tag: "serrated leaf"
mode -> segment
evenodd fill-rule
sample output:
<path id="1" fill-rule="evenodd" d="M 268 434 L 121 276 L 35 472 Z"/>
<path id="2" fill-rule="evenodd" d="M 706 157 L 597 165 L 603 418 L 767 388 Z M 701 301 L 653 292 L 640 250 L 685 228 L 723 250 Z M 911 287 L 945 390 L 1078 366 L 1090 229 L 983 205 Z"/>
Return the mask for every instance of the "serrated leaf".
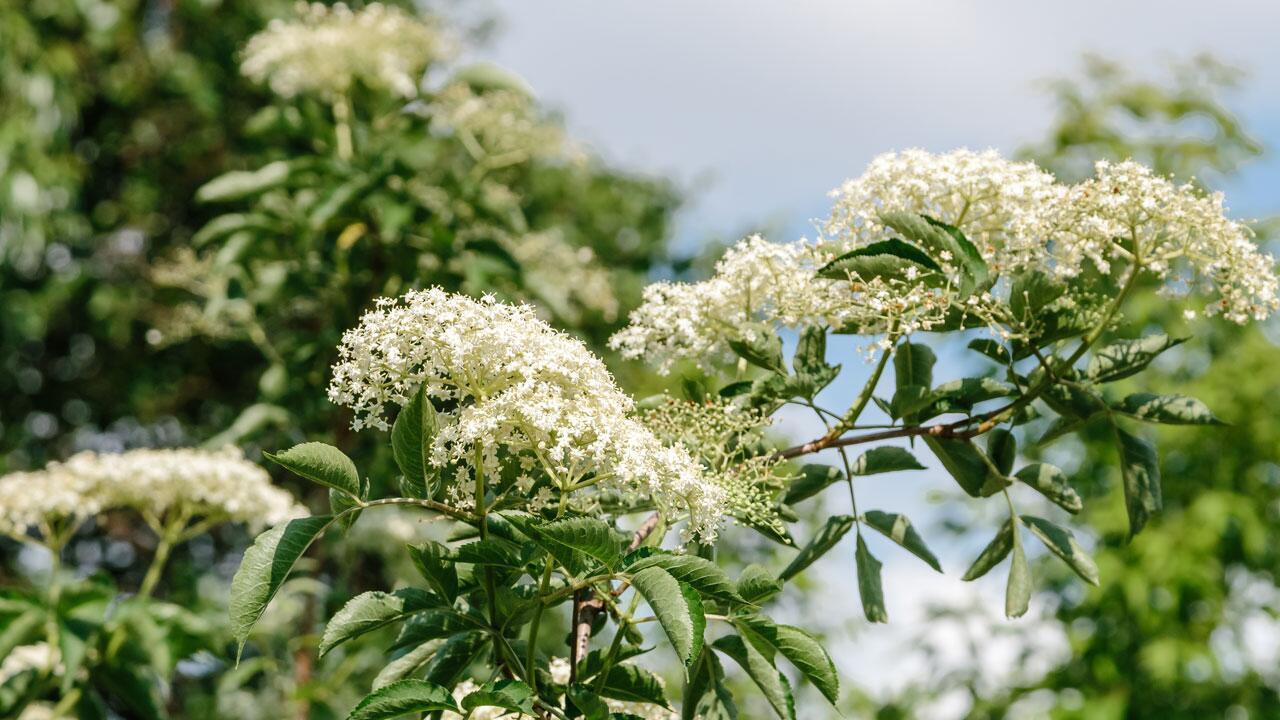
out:
<path id="1" fill-rule="evenodd" d="M 521 548 L 510 541 L 494 537 L 488 538 L 465 543 L 451 550 L 451 557 L 454 562 L 467 563 L 485 566 L 520 568 L 524 566 L 525 560 L 521 552 Z"/>
<path id="2" fill-rule="evenodd" d="M 926 435 L 923 439 L 925 443 L 934 453 L 948 472 L 957 482 L 966 493 L 973 497 L 986 497 L 1008 486 L 1009 481 L 997 473 L 993 465 L 971 441 L 967 440 L 933 437 Z"/>
<path id="3" fill-rule="evenodd" d="M 1115 430 L 1120 454 L 1125 501 L 1128 515 L 1131 537 L 1141 531 L 1151 517 L 1158 513 L 1162 506 L 1162 496 L 1158 457 L 1154 445 L 1116 426 Z"/>
<path id="4" fill-rule="evenodd" d="M 321 657 L 340 644 L 426 609 L 439 606 L 441 602 L 436 596 L 417 588 L 403 588 L 390 593 L 375 591 L 365 592 L 349 600 L 330 620 L 326 626 L 318 650 Z"/>
<path id="5" fill-rule="evenodd" d="M 538 525 L 527 525 L 528 529 L 537 537 L 533 539 L 552 543 L 585 554 L 611 569 L 616 568 L 626 549 L 627 539 L 622 536 L 607 522 L 592 517 L 576 517 Z"/>
<path id="6" fill-rule="evenodd" d="M 422 713 L 440 711 L 458 712 L 459 709 L 448 689 L 437 684 L 417 679 L 407 679 L 393 682 L 367 695 L 352 711 L 347 720 L 380 720 L 399 717 L 411 713 Z"/>
<path id="7" fill-rule="evenodd" d="M 794 505 L 819 493 L 827 487 L 843 478 L 843 474 L 834 466 L 823 464 L 812 463 L 803 465 L 800 469 L 800 477 L 792 482 L 784 498 L 784 503 L 788 505 Z"/>
<path id="8" fill-rule="evenodd" d="M 242 651 L 252 628 L 287 577 L 294 564 L 319 534 L 325 530 L 333 519 L 332 516 L 316 516 L 293 520 L 266 531 L 258 536 L 251 547 L 247 549 L 231 584 L 229 607 L 233 633 L 237 641 L 237 658 Z"/>
<path id="9" fill-rule="evenodd" d="M 1131 376 L 1145 369 L 1158 355 L 1171 348 L 1186 341 L 1187 338 L 1172 338 L 1163 334 L 1157 334 L 1140 338 L 1120 341 L 1096 350 L 1092 354 L 1086 372 L 1089 378 L 1096 382 L 1111 382 Z"/>
<path id="10" fill-rule="evenodd" d="M 826 329 L 816 326 L 808 326 L 801 332 L 791 364 L 798 375 L 827 375 L 832 368 L 826 361 Z"/>
<path id="11" fill-rule="evenodd" d="M 1143 421 L 1164 424 L 1199 425 L 1224 425 L 1201 400 L 1181 395 L 1159 395 L 1148 393 L 1136 393 L 1127 396 L 1121 403 L 1113 405 L 1113 409 Z"/>
<path id="12" fill-rule="evenodd" d="M 871 509 L 864 514 L 865 523 L 908 551 L 915 555 L 939 572 L 943 571 L 935 555 L 931 552 L 922 538 L 906 516 L 898 513 L 889 513 Z"/>
<path id="13" fill-rule="evenodd" d="M 818 270 L 816 276 L 827 279 L 842 280 L 853 278 L 868 281 L 880 278 L 895 280 L 924 280 L 942 271 L 936 262 L 920 249 L 899 239 L 890 239 L 872 243 L 839 256 Z"/>
<path id="14" fill-rule="evenodd" d="M 462 699 L 461 706 L 463 710 L 471 712 L 480 707 L 498 707 L 509 711 L 533 715 L 535 712 L 533 703 L 535 695 L 533 689 L 523 682 L 515 680 L 497 680 L 485 684 Z"/>
<path id="15" fill-rule="evenodd" d="M 962 577 L 963 581 L 971 581 L 981 577 L 1002 561 L 1012 550 L 1014 533 L 1012 521 L 1006 521 L 989 544 L 981 552 Z"/>
<path id="16" fill-rule="evenodd" d="M 962 298 L 987 285 L 989 276 L 988 268 L 977 249 L 957 228 L 925 215 L 907 212 L 891 212 L 881 214 L 881 219 L 884 224 L 900 233 L 908 239 L 917 243 L 927 251 L 930 257 L 937 259 L 950 256 L 949 262 L 960 270 L 960 282 L 957 290 Z"/>
<path id="17" fill-rule="evenodd" d="M 762 615 L 752 615 L 743 618 L 743 622 L 749 627 L 755 636 L 767 643 L 772 650 L 779 653 L 794 665 L 822 694 L 833 705 L 838 701 L 839 679 L 833 660 L 815 637 L 800 628 L 775 623 Z"/>
<path id="18" fill-rule="evenodd" d="M 736 588 L 739 595 L 748 603 L 758 604 L 782 591 L 782 583 L 761 566 L 756 564 L 750 564 L 741 571 L 738 578 Z"/>
<path id="19" fill-rule="evenodd" d="M 1052 502 L 1071 513 L 1078 513 L 1083 507 L 1081 499 L 1061 469 L 1049 464 L 1031 464 L 1018 470 L 1014 477 L 1035 489 Z"/>
<path id="20" fill-rule="evenodd" d="M 1080 546 L 1071 532 L 1047 520 L 1035 516 L 1023 515 L 1021 519 L 1027 527 L 1049 550 L 1060 558 L 1080 577 L 1094 586 L 1099 585 L 1099 575 L 1097 566 L 1084 548 Z"/>
<path id="21" fill-rule="evenodd" d="M 427 498 L 432 496 L 439 472 L 432 466 L 430 459 L 432 444 L 439 425 L 435 409 L 422 386 L 398 414 L 392 429 L 392 445 L 394 458 L 404 478 L 411 497 Z"/>
<path id="22" fill-rule="evenodd" d="M 761 691 L 777 715 L 785 720 L 795 720 L 794 700 L 788 681 L 760 651 L 740 637 L 733 635 L 726 635 L 717 639 L 713 645 L 716 649 L 736 662 Z"/>
<path id="23" fill-rule="evenodd" d="M 1007 617 L 1012 618 L 1020 617 L 1025 614 L 1028 608 L 1032 590 L 1032 582 L 1030 570 L 1021 541 L 1020 533 L 1017 527 L 1017 523 L 1013 523 L 1011 536 L 1012 544 L 1012 557 L 1006 590 L 1005 612 Z"/>
<path id="24" fill-rule="evenodd" d="M 295 446 L 278 454 L 264 453 L 264 455 L 291 472 L 321 485 L 340 491 L 354 498 L 361 498 L 361 482 L 354 463 L 340 450 L 333 446 L 317 442 L 307 442 Z"/>
<path id="25" fill-rule="evenodd" d="M 854 517 L 846 515 L 831 516 L 818 531 L 810 542 L 803 548 L 799 552 L 789 565 L 779 575 L 779 579 L 785 582 L 802 571 L 832 549 L 854 525 Z"/>
<path id="26" fill-rule="evenodd" d="M 649 604 L 682 663 L 689 665 L 695 660 L 702 645 L 702 633 L 705 627 L 705 619 L 700 601 L 695 591 L 683 585 L 665 570 L 659 567 L 647 567 L 634 574 L 630 583 Z"/>
<path id="27" fill-rule="evenodd" d="M 653 704 L 665 708 L 670 708 L 662 682 L 653 672 L 629 663 L 620 663 L 611 667 L 605 678 L 603 685 L 599 686 L 599 691 L 602 696 L 624 701 Z"/>
<path id="28" fill-rule="evenodd" d="M 567 696 L 572 706 L 584 720 L 611 720 L 608 706 L 592 688 L 580 683 L 572 683 L 567 688 Z M 571 711 L 570 716 L 576 716 Z"/>
<path id="29" fill-rule="evenodd" d="M 871 554 L 859 532 L 857 537 L 856 548 L 856 555 L 858 586 L 865 617 L 869 622 L 883 623 L 887 622 L 887 614 L 884 601 L 881 577 L 882 564 Z"/>
<path id="30" fill-rule="evenodd" d="M 867 451 L 860 455 L 852 465 L 852 471 L 854 475 L 863 476 L 881 473 L 909 470 L 922 470 L 926 468 L 908 450 L 895 446 L 880 446 Z"/>
<path id="31" fill-rule="evenodd" d="M 728 344 L 737 355 L 753 365 L 782 374 L 786 373 L 783 361 L 782 340 L 775 334 L 771 333 L 763 338 L 759 338 L 752 341 L 740 340 L 730 340 Z"/>
<path id="32" fill-rule="evenodd" d="M 706 647 L 690 673 L 684 689 L 681 716 L 681 720 L 737 720 L 738 712 L 726 683 L 723 668 L 716 654 L 710 649 Z"/>
<path id="33" fill-rule="evenodd" d="M 1011 356 L 1007 348 L 994 339 L 986 338 L 979 338 L 971 341 L 967 347 L 1003 365 L 1008 365 L 1012 360 Z"/>
<path id="34" fill-rule="evenodd" d="M 655 554 L 635 561 L 626 568 L 628 572 L 636 572 L 648 567 L 661 567 L 682 583 L 686 583 L 704 595 L 732 603 L 741 604 L 745 602 L 738 592 L 735 584 L 721 568 L 707 559 L 687 554 Z"/>
<path id="35" fill-rule="evenodd" d="M 435 652 L 442 644 L 443 640 L 431 640 L 409 650 L 402 655 L 394 659 L 383 668 L 374 679 L 371 689 L 377 690 L 397 681 L 418 673 L 426 666 Z"/>
<path id="36" fill-rule="evenodd" d="M 450 687 L 454 686 L 458 680 L 483 650 L 491 644 L 488 634 L 478 631 L 467 631 L 450 636 L 436 651 L 426 669 L 425 679 L 430 682 Z"/>
<path id="37" fill-rule="evenodd" d="M 412 561 L 422 576 L 436 593 L 447 599 L 451 603 L 458 597 L 458 583 L 456 567 L 451 559 L 452 555 L 448 548 L 438 542 L 430 541 L 422 544 L 407 546 Z"/>

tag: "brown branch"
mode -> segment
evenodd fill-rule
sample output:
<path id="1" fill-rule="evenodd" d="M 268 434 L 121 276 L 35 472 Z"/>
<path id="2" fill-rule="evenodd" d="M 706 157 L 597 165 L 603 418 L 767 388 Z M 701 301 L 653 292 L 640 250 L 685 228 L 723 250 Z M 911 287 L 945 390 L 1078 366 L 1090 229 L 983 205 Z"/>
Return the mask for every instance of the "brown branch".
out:
<path id="1" fill-rule="evenodd" d="M 969 439 L 982 434 L 997 426 L 1002 415 L 1015 409 L 1016 403 L 994 411 L 949 423 L 905 427 L 854 436 L 840 437 L 824 436 L 815 440 L 779 451 L 775 456 L 781 459 L 789 459 L 831 448 L 842 447 L 898 438 L 928 436 L 952 439 Z M 972 428 L 962 429 L 976 421 L 980 424 Z"/>

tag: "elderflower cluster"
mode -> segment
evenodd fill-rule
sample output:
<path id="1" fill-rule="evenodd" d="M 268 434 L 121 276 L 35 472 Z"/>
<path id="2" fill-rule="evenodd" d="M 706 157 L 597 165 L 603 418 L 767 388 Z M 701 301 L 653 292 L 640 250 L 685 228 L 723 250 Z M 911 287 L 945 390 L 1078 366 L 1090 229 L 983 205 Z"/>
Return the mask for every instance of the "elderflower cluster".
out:
<path id="1" fill-rule="evenodd" d="M 12 678 L 26 672 L 49 673 L 60 676 L 64 671 L 61 662 L 60 653 L 57 648 L 45 642 L 40 642 L 33 644 L 18 646 L 11 649 L 0 664 L 0 686 Z"/>
<path id="2" fill-rule="evenodd" d="M 268 84 L 275 93 L 286 98 L 312 92 L 329 99 L 346 93 L 355 82 L 409 99 L 417 95 L 419 80 L 428 64 L 449 54 L 449 44 L 436 28 L 397 8 L 375 3 L 354 11 L 341 2 L 332 6 L 304 2 L 297 5 L 297 18 L 291 21 L 276 19 L 264 30 L 253 36 L 246 45 L 240 71 L 253 81 Z"/>
<path id="3" fill-rule="evenodd" d="M 724 491 L 704 478 L 700 468 L 683 447 L 665 445 L 635 418 L 633 400 L 620 390 L 603 363 L 578 340 L 555 330 L 537 317 L 532 307 L 501 304 L 490 296 L 477 300 L 435 288 L 379 301 L 358 326 L 344 334 L 328 395 L 333 402 L 354 409 L 353 427 L 387 427 L 388 404 L 403 406 L 420 387 L 443 407 L 431 450 L 430 464 L 442 468 L 452 464 L 460 466 L 459 481 L 468 469 L 498 478 L 505 457 L 518 457 L 524 470 L 542 473 L 563 492 L 584 481 L 595 487 L 653 500 L 665 514 L 688 513 L 688 533 L 711 539 L 724 511 Z M 465 506 L 471 502 L 472 483 L 456 482 L 450 489 L 455 500 Z"/>
<path id="4" fill-rule="evenodd" d="M 1188 184 L 1179 186 L 1137 162 L 1097 162 L 1095 177 L 1071 187 L 1055 222 L 1054 261 L 1059 274 L 1068 277 L 1077 274 L 1086 261 L 1105 274 L 1114 260 L 1135 261 L 1167 283 L 1189 286 L 1197 283 L 1218 293 L 1219 298 L 1205 309 L 1207 315 L 1219 314 L 1238 324 L 1264 319 L 1280 307 L 1274 259 L 1258 250 L 1247 227 L 1226 217 L 1222 193 L 1205 194 Z"/>
<path id="5" fill-rule="evenodd" d="M 612 716 L 634 717 L 643 720 L 677 720 L 679 715 L 662 707 L 648 703 L 626 701 L 604 698 L 606 704 Z M 533 716 L 508 710 L 495 706 L 480 706 L 473 709 L 465 720 L 534 720 Z M 554 684 L 567 687 L 571 680 L 571 667 L 568 659 L 557 657 L 549 659 L 549 673 Z M 474 681 L 467 679 L 456 685 L 451 694 L 455 702 L 461 704 L 464 698 L 480 689 Z M 463 716 L 446 710 L 441 716 L 441 720 L 464 720 Z M 662 680 L 658 678 L 660 685 Z"/>
<path id="6" fill-rule="evenodd" d="M 238 448 L 229 447 L 215 452 L 192 449 L 140 449 L 118 454 L 80 453 L 63 462 L 51 462 L 42 471 L 14 473 L 0 478 L 0 531 L 17 536 L 33 528 L 45 529 L 68 520 L 73 525 L 104 511 L 133 508 L 149 518 L 163 518 L 179 512 L 190 518 L 207 517 L 246 522 L 253 526 L 272 525 L 306 513 L 287 492 L 272 485 L 268 474 L 262 468 L 244 459 Z"/>
<path id="7" fill-rule="evenodd" d="M 739 405 L 726 397 L 697 402 L 667 396 L 642 411 L 642 422 L 665 443 L 682 445 L 703 463 L 708 478 L 723 489 L 730 515 L 751 526 L 781 530 L 782 526 L 774 497 L 789 478 L 780 472 L 782 461 L 771 453 L 762 453 L 763 431 L 772 421 L 763 412 Z"/>
<path id="8" fill-rule="evenodd" d="M 529 96 L 521 92 L 507 89 L 489 89 L 477 93 L 467 82 L 454 82 L 446 86 L 437 93 L 429 109 L 434 122 L 439 124 L 440 128 L 463 136 L 470 149 L 478 155 L 502 156 L 514 153 L 544 156 L 553 155 L 560 150 L 563 139 L 560 129 L 544 120 Z"/>
<path id="9" fill-rule="evenodd" d="M 615 321 L 618 311 L 618 301 L 613 289 L 613 280 L 607 268 L 600 264 L 591 248 L 574 246 L 565 241 L 559 231 L 550 230 L 521 236 L 507 243 L 513 255 L 523 268 L 526 284 L 535 291 L 539 299 L 563 317 L 576 318 L 580 313 L 579 308 L 598 314 L 608 322 Z"/>

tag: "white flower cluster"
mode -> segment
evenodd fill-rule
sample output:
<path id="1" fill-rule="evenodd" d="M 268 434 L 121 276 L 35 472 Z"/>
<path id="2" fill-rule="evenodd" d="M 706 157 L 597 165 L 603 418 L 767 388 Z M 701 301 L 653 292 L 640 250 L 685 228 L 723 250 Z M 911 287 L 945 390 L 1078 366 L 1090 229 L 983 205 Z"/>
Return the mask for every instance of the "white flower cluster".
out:
<path id="1" fill-rule="evenodd" d="M 406 98 L 417 96 L 420 79 L 427 65 L 449 54 L 449 44 L 435 28 L 395 7 L 388 7 L 376 2 L 354 11 L 341 2 L 332 6 L 304 2 L 297 5 L 297 19 L 292 21 L 276 20 L 248 41 L 240 71 L 255 82 L 267 83 L 275 93 L 286 98 L 306 93 L 315 93 L 329 100 L 344 93 L 356 82 Z"/>
<path id="2" fill-rule="evenodd" d="M 560 129 L 542 118 L 531 98 L 522 92 L 506 89 L 490 89 L 476 93 L 467 82 L 453 82 L 438 92 L 428 109 L 434 121 L 443 129 L 464 135 L 470 149 L 477 155 L 501 156 L 511 153 L 520 153 L 531 156 L 547 156 L 556 154 L 562 147 L 563 135 Z"/>
<path id="3" fill-rule="evenodd" d="M 993 151 L 960 150 L 940 155 L 911 150 L 877 157 L 864 174 L 833 192 L 835 202 L 821 241 L 775 245 L 751 236 L 726 253 L 711 279 L 696 283 L 659 283 L 647 288 L 642 305 L 610 343 L 626 357 L 650 359 L 666 371 L 677 360 L 707 361 L 727 358 L 729 340 L 752 342 L 776 326 L 825 325 L 865 335 L 929 330 L 956 309 L 990 322 L 999 317 L 1000 286 L 959 299 L 955 281 L 929 285 L 912 277 L 833 280 L 816 277 L 816 270 L 836 255 L 893 237 L 882 218 L 893 211 L 923 214 L 956 227 L 975 245 L 993 274 L 1006 276 L 1036 269 L 1070 281 L 1088 260 L 1105 273 L 1117 258 L 1154 274 L 1176 289 L 1199 284 L 1219 295 L 1207 311 L 1239 323 L 1266 317 L 1279 307 L 1274 259 L 1257 250 L 1246 227 L 1226 217 L 1221 195 L 1206 195 L 1189 186 L 1177 186 L 1137 163 L 1098 163 L 1096 177 L 1075 185 L 1063 185 L 1031 163 L 1006 161 Z M 1065 301 L 1088 309 L 1098 298 L 1096 289 L 1076 286 Z M 937 258 L 951 277 L 953 257 Z"/>
<path id="4" fill-rule="evenodd" d="M 564 317 L 575 320 L 580 318 L 581 310 L 597 313 L 607 321 L 614 322 L 618 313 L 618 301 L 613 289 L 613 280 L 608 269 L 599 262 L 590 247 L 576 247 L 566 242 L 558 230 L 549 230 L 522 235 L 505 243 L 523 268 L 526 283 L 542 302 Z"/>
<path id="5" fill-rule="evenodd" d="M 604 701 L 612 715 L 636 717 L 642 720 L 677 720 L 679 715 L 662 707 L 648 703 L 623 701 L 608 698 Z M 465 720 L 535 720 L 533 716 L 511 711 L 495 706 L 480 706 L 472 710 Z M 569 660 L 562 658 L 552 658 L 549 662 L 549 673 L 553 683 L 564 686 L 569 684 L 571 675 Z M 467 679 L 457 685 L 452 692 L 455 702 L 461 703 L 464 698 L 480 689 L 474 681 Z M 446 710 L 441 716 L 441 720 L 464 720 L 462 716 Z"/>
<path id="6" fill-rule="evenodd" d="M 78 453 L 64 462 L 52 462 L 40 471 L 14 473 L 0 478 L 0 531 L 19 535 L 31 528 L 46 528 L 63 521 L 75 523 L 104 511 L 131 508 L 157 520 L 179 510 L 191 517 L 207 517 L 246 522 L 253 526 L 272 525 L 306 513 L 287 492 L 272 485 L 268 474 L 258 466 L 244 459 L 238 448 L 229 447 L 216 452 L 193 449 L 141 449 L 118 454 Z"/>
<path id="7" fill-rule="evenodd" d="M 59 650 L 45 642 L 40 642 L 34 644 L 18 646 L 11 649 L 0 664 L 0 685 L 22 673 L 30 671 L 59 674 L 63 672 Z"/>
<path id="8" fill-rule="evenodd" d="M 591 479 L 604 488 L 652 499 L 669 517 L 688 512 L 688 533 L 712 538 L 724 509 L 723 491 L 703 477 L 700 467 L 682 447 L 665 446 L 634 417 L 634 401 L 619 389 L 603 363 L 578 340 L 557 331 L 535 316 L 533 307 L 502 304 L 491 297 L 477 300 L 435 289 L 411 292 L 398 299 L 382 299 L 343 339 L 328 392 L 332 402 L 355 409 L 354 428 L 370 425 L 386 429 L 387 404 L 404 405 L 420 386 L 445 407 L 432 450 L 432 465 L 480 466 L 489 477 L 496 477 L 501 465 L 499 451 L 520 458 L 527 472 L 539 468 L 562 490 Z M 467 504 L 470 483 L 458 483 L 451 489 L 459 503 Z"/>

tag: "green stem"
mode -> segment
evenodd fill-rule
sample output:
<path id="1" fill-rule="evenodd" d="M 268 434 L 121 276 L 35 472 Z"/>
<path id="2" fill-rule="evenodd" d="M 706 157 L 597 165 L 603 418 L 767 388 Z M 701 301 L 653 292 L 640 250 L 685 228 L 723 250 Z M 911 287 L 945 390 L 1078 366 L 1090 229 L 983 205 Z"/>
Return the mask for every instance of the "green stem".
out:
<path id="1" fill-rule="evenodd" d="M 626 613 L 618 612 L 618 626 L 610 646 L 602 663 L 601 669 L 597 675 L 595 691 L 599 694 L 603 688 L 621 645 L 627 627 L 631 622 L 631 618 L 638 606 L 640 596 L 638 592 L 634 594 Z M 615 610 L 620 610 L 612 600 L 606 597 L 606 602 L 614 606 Z"/>
<path id="2" fill-rule="evenodd" d="M 333 101 L 333 113 L 335 121 L 336 149 L 338 157 L 343 160 L 350 160 L 354 155 L 351 123 L 352 109 L 348 95 L 344 91 Z"/>
<path id="3" fill-rule="evenodd" d="M 545 606 L 541 601 L 535 604 L 531 620 L 527 643 L 527 653 L 526 666 L 528 683 L 535 694 L 537 690 L 536 661 L 537 644 L 540 628 L 541 619 Z M 539 596 L 541 597 L 547 594 L 553 570 L 553 560 L 549 555 L 546 560 L 544 570 L 539 587 Z"/>

